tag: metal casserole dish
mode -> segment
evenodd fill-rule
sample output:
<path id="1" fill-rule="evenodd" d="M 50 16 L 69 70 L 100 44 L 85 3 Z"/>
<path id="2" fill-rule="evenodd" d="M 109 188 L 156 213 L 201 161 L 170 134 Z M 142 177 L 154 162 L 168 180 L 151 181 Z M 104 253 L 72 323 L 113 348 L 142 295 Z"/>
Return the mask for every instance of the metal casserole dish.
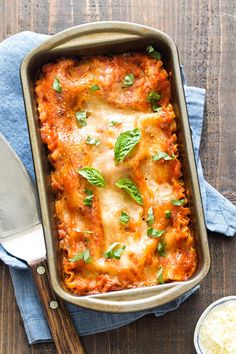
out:
<path id="1" fill-rule="evenodd" d="M 37 184 L 47 251 L 47 256 L 52 286 L 57 294 L 65 300 L 78 305 L 95 310 L 110 312 L 129 312 L 143 310 L 162 305 L 175 299 L 201 282 L 207 274 L 210 266 L 210 260 L 207 236 L 192 144 L 181 77 L 177 50 L 173 41 L 163 32 L 141 25 L 123 22 L 97 22 L 74 27 L 55 35 L 29 53 L 24 59 L 21 66 L 21 77 L 34 163 Z M 152 44 L 158 48 L 165 60 L 165 67 L 173 73 L 172 88 L 172 102 L 176 116 L 178 141 L 183 170 L 183 177 L 188 195 L 191 211 L 191 222 L 196 241 L 198 254 L 198 262 L 197 269 L 193 276 L 186 281 L 169 283 L 150 287 L 130 289 L 93 295 L 82 296 L 74 295 L 64 289 L 60 266 L 58 245 L 55 235 L 55 226 L 53 218 L 54 210 L 54 199 L 50 185 L 50 168 L 45 148 L 41 141 L 36 100 L 34 92 L 35 80 L 38 71 L 46 63 L 62 56 L 76 56 L 89 55 L 112 53 L 119 53 L 136 50 L 145 50 L 147 44 Z"/>

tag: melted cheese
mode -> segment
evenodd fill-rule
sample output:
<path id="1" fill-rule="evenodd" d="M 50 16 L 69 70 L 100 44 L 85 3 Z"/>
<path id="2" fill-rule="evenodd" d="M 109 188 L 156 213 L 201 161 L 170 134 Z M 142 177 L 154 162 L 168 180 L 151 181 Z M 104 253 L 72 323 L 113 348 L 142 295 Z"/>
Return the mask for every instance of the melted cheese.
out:
<path id="1" fill-rule="evenodd" d="M 43 66 L 41 79 L 36 82 L 36 91 L 41 129 L 42 141 L 46 143 L 50 152 L 50 160 L 54 168 L 52 172 L 52 187 L 56 197 L 55 208 L 65 287 L 78 294 L 87 294 L 134 287 L 154 285 L 158 283 L 157 272 L 162 267 L 164 281 L 185 280 L 194 273 L 196 266 L 196 252 L 193 236 L 189 228 L 189 208 L 185 206 L 173 206 L 171 200 L 186 198 L 184 188 L 180 179 L 181 165 L 177 157 L 169 161 L 153 161 L 152 156 L 163 151 L 170 155 L 178 153 L 175 132 L 176 128 L 173 109 L 170 103 L 170 82 L 160 60 L 155 60 L 144 54 L 139 53 L 130 55 L 119 55 L 110 57 L 95 57 L 81 61 L 66 59 Z M 121 133 L 138 127 L 141 132 L 141 140 L 125 160 L 117 165 L 114 160 L 114 146 L 118 137 Z M 90 166 L 98 170 L 103 176 L 106 182 L 105 188 L 96 188 L 76 172 L 86 166 Z M 138 204 L 124 191 L 115 186 L 116 181 L 122 178 L 129 178 L 133 180 L 142 195 L 143 205 Z M 120 258 L 105 259 L 105 252 L 114 241 L 126 246 Z M 147 236 L 148 227 L 147 214 L 152 207 L 155 221 L 151 226 L 155 229 L 165 231 L 159 239 Z M 159 112 L 153 112 L 147 97 L 152 90 L 162 94 L 159 103 L 163 109 Z M 93 260 L 87 263 L 82 260 L 71 262 L 74 256 L 88 249 Z M 82 110 L 87 111 L 87 124 L 81 127 L 77 124 L 75 113 Z M 122 81 L 128 73 L 134 73 L 135 81 L 131 87 L 122 88 Z M 84 205 L 85 189 L 90 189 L 94 195 L 91 207 Z M 62 93 L 54 92 L 52 84 L 56 76 L 62 85 Z M 130 219 L 126 226 L 118 220 L 122 211 L 128 214 Z M 100 140 L 100 144 L 96 146 L 86 144 L 87 135 Z M 159 241 L 165 245 L 165 256 L 159 254 L 157 250 Z M 89 89 L 96 83 L 100 89 L 94 92 Z M 165 210 L 171 210 L 171 218 L 166 218 Z M 112 121 L 119 121 L 119 124 L 112 125 Z"/>
<path id="2" fill-rule="evenodd" d="M 203 350 L 205 354 L 231 354 L 236 353 L 236 301 L 227 301 L 227 302 L 217 306 L 211 310 L 207 316 L 204 320 L 200 328 L 199 337 L 200 341 L 200 345 Z"/>

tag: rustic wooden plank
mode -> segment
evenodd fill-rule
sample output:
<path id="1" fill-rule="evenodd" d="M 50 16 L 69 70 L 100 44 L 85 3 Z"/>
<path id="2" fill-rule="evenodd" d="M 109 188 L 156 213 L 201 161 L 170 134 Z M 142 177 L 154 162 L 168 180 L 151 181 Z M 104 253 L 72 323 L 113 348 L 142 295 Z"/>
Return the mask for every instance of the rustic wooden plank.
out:
<path id="1" fill-rule="evenodd" d="M 217 171 L 217 175 L 219 187 L 223 194 L 236 204 L 236 195 L 235 191 L 236 184 L 235 180 L 236 172 L 236 162 L 235 135 L 236 131 L 235 114 L 235 110 L 236 106 L 235 101 L 236 88 L 235 84 L 236 76 L 236 68 L 234 59 L 236 54 L 235 42 L 236 24 L 236 3 L 222 1 L 220 4 L 220 10 L 219 14 L 221 33 L 220 73 L 219 78 L 219 89 L 218 93 L 219 105 L 219 113 L 221 133 L 219 152 L 219 163 Z M 236 241 L 231 239 L 223 243 L 223 253 L 226 257 L 223 257 L 223 275 L 222 284 L 224 295 L 230 295 L 235 293 L 235 283 L 231 280 L 236 278 L 236 261 L 235 257 L 236 251 Z M 235 35 L 229 35 L 230 33 Z"/>
<path id="2" fill-rule="evenodd" d="M 66 0 L 43 0 L 39 2 L 35 0 L 0 0 L 0 40 L 21 30 L 33 30 L 44 33 L 54 33 L 70 26 L 97 20 L 126 20 L 149 25 L 164 30 L 173 37 L 179 49 L 181 61 L 184 65 L 188 83 L 207 88 L 206 110 L 201 149 L 201 154 L 206 178 L 235 203 L 236 199 L 235 191 L 236 141 L 234 134 L 236 130 L 235 110 L 236 112 L 235 89 L 236 68 L 235 64 L 236 4 L 229 0 L 196 0 L 192 1 L 176 0 L 145 1 L 141 0 Z M 236 246 L 235 239 L 229 240 L 210 232 L 209 236 L 212 258 L 212 267 L 209 275 L 198 293 L 193 296 L 177 310 L 157 320 L 154 316 L 148 316 L 120 329 L 83 338 L 88 353 L 102 354 L 107 353 L 135 354 L 158 353 L 168 354 L 173 352 L 177 354 L 194 353 L 192 340 L 195 323 L 203 310 L 210 302 L 222 296 L 236 293 L 236 262 L 235 258 Z M 40 344 L 30 347 L 28 346 L 14 297 L 8 272 L 5 266 L 0 263 L 0 278 L 2 282 L 0 289 L 0 352 L 5 354 L 48 353 L 55 353 L 54 344 Z"/>
<path id="3" fill-rule="evenodd" d="M 221 48 L 219 60 L 220 64 L 219 80 L 218 84 L 219 90 L 218 96 L 219 102 L 219 116 L 221 127 L 221 132 L 222 136 L 220 142 L 219 153 L 219 164 L 217 172 L 217 176 L 220 188 L 222 192 L 235 202 L 236 192 L 235 194 L 236 182 L 235 178 L 236 170 L 236 153 L 234 148 L 235 146 L 235 141 L 236 125 L 232 121 L 232 117 L 235 117 L 236 71 L 235 61 L 234 59 L 236 55 L 235 40 L 233 35 L 229 36 L 229 33 L 236 33 L 236 4 L 223 2 L 220 5 L 220 12 L 219 16 L 221 32 Z"/>
<path id="4" fill-rule="evenodd" d="M 17 3 L 14 1 L 4 1 L 3 17 L 4 29 L 4 38 L 8 37 L 9 36 L 13 33 L 16 33 L 18 30 L 18 19 L 19 21 Z"/>
<path id="5" fill-rule="evenodd" d="M 5 38 L 4 35 L 5 22 L 4 21 L 4 0 L 0 0 L 0 41 L 1 41 Z"/>

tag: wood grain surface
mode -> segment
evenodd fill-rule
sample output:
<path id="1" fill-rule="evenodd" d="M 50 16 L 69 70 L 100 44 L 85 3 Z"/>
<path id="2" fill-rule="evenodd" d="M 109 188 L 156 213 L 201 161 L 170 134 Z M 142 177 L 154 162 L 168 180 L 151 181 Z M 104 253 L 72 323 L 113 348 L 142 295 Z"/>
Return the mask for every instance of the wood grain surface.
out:
<path id="1" fill-rule="evenodd" d="M 66 307 L 66 303 L 55 294 L 50 283 L 49 272 L 46 260 L 40 260 L 29 264 L 38 292 L 41 302 L 43 306 L 44 313 L 47 320 L 56 350 L 58 354 L 72 353 L 81 354 L 85 354 L 84 349 L 80 340 L 77 332 L 70 315 Z"/>
<path id="2" fill-rule="evenodd" d="M 73 0 L 0 0 L 0 40 L 20 31 L 27 30 L 52 34 L 71 26 L 92 21 L 105 20 L 125 20 L 149 25 L 167 32 L 176 42 L 179 49 L 180 59 L 184 65 L 188 84 L 207 88 L 205 116 L 201 148 L 201 155 L 206 179 L 236 205 L 236 138 L 236 60 L 236 0 L 230 0 Z M 95 335 L 83 337 L 82 341 L 88 354 L 151 354 L 155 353 L 168 354 L 190 354 L 195 353 L 193 345 L 193 333 L 196 322 L 204 308 L 213 301 L 223 296 L 236 293 L 236 239 L 229 239 L 214 233 L 209 233 L 209 237 L 212 260 L 211 270 L 201 289 L 182 305 L 179 309 L 160 318 L 149 315 L 123 328 Z M 55 353 L 55 346 L 51 343 L 28 346 L 20 315 L 15 302 L 14 295 L 7 267 L 0 263 L 0 354 L 44 354 Z"/>

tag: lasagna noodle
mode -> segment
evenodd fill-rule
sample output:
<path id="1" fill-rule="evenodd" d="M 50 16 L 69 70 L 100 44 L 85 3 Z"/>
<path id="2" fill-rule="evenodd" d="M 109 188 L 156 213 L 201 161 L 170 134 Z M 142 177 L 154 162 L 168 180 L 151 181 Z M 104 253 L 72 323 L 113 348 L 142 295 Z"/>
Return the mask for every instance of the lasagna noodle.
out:
<path id="1" fill-rule="evenodd" d="M 50 162 L 52 166 L 51 183 L 55 198 L 55 213 L 65 287 L 74 293 L 82 295 L 105 292 L 114 290 L 156 285 L 161 282 L 182 281 L 190 277 L 195 271 L 197 259 L 195 244 L 189 221 L 189 211 L 185 189 L 181 177 L 181 163 L 178 157 L 175 116 L 171 103 L 170 79 L 161 60 L 157 60 L 144 53 L 134 53 L 112 56 L 97 56 L 80 60 L 72 59 L 63 59 L 44 65 L 40 78 L 36 83 L 36 92 L 42 141 L 47 145 Z M 140 141 L 124 161 L 117 165 L 114 160 L 114 145 L 120 133 L 139 128 L 141 135 Z M 87 166 L 95 167 L 103 176 L 107 185 L 102 189 L 92 185 L 76 171 Z M 116 187 L 115 183 L 122 178 L 132 179 L 140 191 L 143 201 L 143 205 L 138 204 L 123 190 Z M 110 245 L 117 241 L 126 247 L 120 258 L 106 258 L 104 254 Z M 154 215 L 153 229 L 165 231 L 160 237 L 149 237 L 147 233 L 148 226 L 147 219 L 151 207 Z M 155 112 L 152 108 L 152 102 L 146 98 L 152 92 L 158 92 L 161 96 L 157 103 L 162 108 Z M 79 126 L 74 112 L 87 111 L 87 125 Z M 92 206 L 85 205 L 84 201 L 86 188 L 93 192 Z M 83 259 L 72 261 L 74 257 L 88 249 L 91 258 L 87 262 Z M 162 159 L 155 161 L 151 157 L 160 152 L 165 152 L 172 158 L 168 160 Z M 124 77 L 132 73 L 134 80 L 131 86 L 123 87 Z M 130 218 L 126 226 L 118 220 L 122 211 L 128 214 Z M 86 143 L 87 136 L 100 140 L 100 145 L 90 145 Z M 53 90 L 53 83 L 56 78 L 60 84 L 61 90 Z M 174 205 L 173 200 L 180 201 L 186 199 L 184 205 Z"/>

